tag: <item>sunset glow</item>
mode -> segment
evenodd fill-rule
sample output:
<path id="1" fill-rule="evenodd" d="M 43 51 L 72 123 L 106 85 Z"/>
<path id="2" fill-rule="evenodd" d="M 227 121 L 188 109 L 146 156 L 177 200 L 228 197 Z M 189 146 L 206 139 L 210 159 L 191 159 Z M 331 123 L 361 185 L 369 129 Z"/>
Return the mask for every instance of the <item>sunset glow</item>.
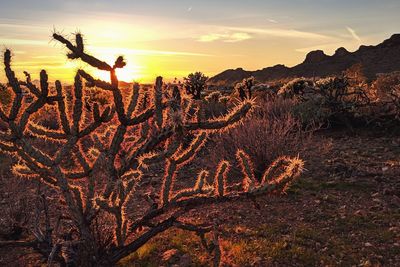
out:
<path id="1" fill-rule="evenodd" d="M 230 6 L 226 7 L 224 1 L 163 1 L 140 2 L 118 1 L 112 4 L 107 1 L 99 0 L 88 3 L 77 1 L 43 0 L 30 2 L 17 0 L 10 2 L 3 1 L 0 5 L 0 44 L 12 50 L 14 55 L 14 67 L 20 77 L 25 69 L 37 78 L 39 71 L 44 68 L 48 71 L 52 79 L 59 79 L 70 82 L 77 68 L 91 68 L 80 63 L 68 62 L 65 57 L 65 50 L 50 38 L 52 31 L 56 30 L 68 35 L 80 31 L 88 42 L 85 50 L 112 64 L 118 55 L 124 55 L 129 65 L 123 70 L 118 71 L 119 79 L 126 81 L 139 80 L 143 82 L 153 82 L 157 75 L 161 75 L 168 79 L 181 78 L 191 72 L 201 71 L 210 77 L 226 69 L 241 67 L 252 71 L 277 64 L 292 66 L 303 61 L 307 52 L 316 49 L 322 49 L 328 54 L 332 54 L 336 48 L 342 46 L 352 52 L 362 44 L 376 44 L 397 31 L 400 25 L 397 15 L 400 5 L 398 1 L 387 1 L 383 4 L 375 1 L 362 1 L 363 5 L 358 5 L 359 1 L 284 1 L 252 1 L 248 2 L 231 1 Z M 107 74 L 95 72 L 99 77 L 106 79 Z M 338 13 L 341 5 L 346 5 L 346 11 Z"/>

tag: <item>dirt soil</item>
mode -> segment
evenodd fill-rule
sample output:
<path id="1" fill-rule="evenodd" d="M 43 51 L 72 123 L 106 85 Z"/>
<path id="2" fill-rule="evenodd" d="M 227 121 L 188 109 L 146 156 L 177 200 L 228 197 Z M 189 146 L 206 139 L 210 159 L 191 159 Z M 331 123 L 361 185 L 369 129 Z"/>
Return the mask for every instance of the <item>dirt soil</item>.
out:
<path id="1" fill-rule="evenodd" d="M 306 172 L 289 190 L 286 196 L 270 198 L 266 197 L 258 199 L 256 204 L 250 200 L 239 203 L 228 203 L 205 212 L 199 211 L 194 214 L 199 222 L 215 222 L 218 227 L 223 248 L 223 259 L 226 266 L 400 266 L 400 137 L 390 137 L 384 132 L 365 132 L 361 130 L 350 136 L 344 131 L 318 134 L 306 160 Z M 209 266 L 212 261 L 200 244 L 198 236 L 176 230 L 172 230 L 155 239 L 129 258 L 121 262 L 121 266 L 156 266 L 177 264 L 177 266 Z M 172 252 L 175 257 L 168 257 Z"/>
<path id="2" fill-rule="evenodd" d="M 400 266 L 400 137 L 394 136 L 388 137 L 387 133 L 369 133 L 360 131 L 350 136 L 342 131 L 318 134 L 306 158 L 306 172 L 289 190 L 285 196 L 277 197 L 260 197 L 256 203 L 250 200 L 237 203 L 226 203 L 206 211 L 197 211 L 192 214 L 198 222 L 213 222 L 217 225 L 223 250 L 224 266 Z M 198 237 L 193 234 L 177 230 L 171 230 L 154 239 L 129 257 L 120 262 L 120 266 L 210 266 L 212 259 L 201 245 Z M 11 255 L 20 253 L 2 249 L 0 253 L 0 266 L 19 266 L 19 260 L 9 261 Z"/>

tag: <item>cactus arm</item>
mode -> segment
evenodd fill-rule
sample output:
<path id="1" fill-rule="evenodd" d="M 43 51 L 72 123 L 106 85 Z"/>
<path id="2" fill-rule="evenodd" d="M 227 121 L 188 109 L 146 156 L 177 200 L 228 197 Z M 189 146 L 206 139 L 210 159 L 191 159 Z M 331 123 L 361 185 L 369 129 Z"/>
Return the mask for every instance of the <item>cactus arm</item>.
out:
<path id="1" fill-rule="evenodd" d="M 30 122 L 28 126 L 28 128 L 29 132 L 38 137 L 60 142 L 60 141 L 64 141 L 67 137 L 64 133 L 57 130 L 52 130 L 33 122 Z"/>
<path id="2" fill-rule="evenodd" d="M 252 110 L 253 106 L 253 100 L 246 100 L 239 105 L 227 115 L 223 117 L 199 123 L 195 122 L 187 123 L 184 128 L 191 131 L 201 130 L 205 130 L 214 131 L 223 129 L 234 125 L 242 120 Z"/>
<path id="3" fill-rule="evenodd" d="M 75 59 L 79 58 L 83 61 L 92 66 L 100 70 L 109 71 L 113 70 L 111 66 L 105 62 L 98 59 L 84 52 L 83 42 L 82 41 L 82 37 L 80 34 L 76 34 L 76 37 L 77 45 L 75 46 L 68 40 L 66 39 L 62 36 L 54 32 L 53 37 L 54 39 L 64 44 L 70 51 L 71 53 L 67 55 L 71 59 Z M 81 44 L 79 46 L 78 43 L 79 43 Z"/>
<path id="4" fill-rule="evenodd" d="M 214 179 L 215 194 L 221 197 L 225 195 L 226 191 L 226 186 L 227 188 L 226 182 L 227 178 L 227 174 L 229 171 L 230 165 L 228 161 L 221 161 L 218 166 L 217 169 Z"/>
<path id="5" fill-rule="evenodd" d="M 249 156 L 242 150 L 238 150 L 236 154 L 236 157 L 240 165 L 241 169 L 242 172 L 244 176 L 243 181 L 243 187 L 245 191 L 248 191 L 252 189 L 257 183 L 257 182 L 254 175 L 254 169 L 252 165 L 252 163 Z"/>
<path id="6" fill-rule="evenodd" d="M 83 95 L 82 92 L 82 83 L 81 78 L 79 74 L 76 74 L 74 84 L 74 95 L 75 99 L 73 108 L 72 119 L 72 126 L 71 131 L 72 135 L 78 135 L 80 128 L 80 123 L 82 115 L 82 109 L 83 105 L 82 100 Z"/>
<path id="7" fill-rule="evenodd" d="M 127 111 L 127 117 L 129 118 L 134 114 L 138 104 L 139 97 L 140 87 L 138 83 L 134 83 L 132 90 L 133 88 L 133 90 L 130 101 Z"/>
<path id="8" fill-rule="evenodd" d="M 163 84 L 162 77 L 157 77 L 155 86 L 153 91 L 154 93 L 154 98 L 153 96 L 154 101 L 155 111 L 155 118 L 158 129 L 162 129 L 163 123 L 163 116 L 162 97 L 162 88 Z"/>
<path id="9" fill-rule="evenodd" d="M 207 137 L 208 136 L 206 132 L 200 132 L 194 139 L 186 150 L 179 149 L 172 158 L 176 163 L 176 164 L 180 165 L 180 168 L 187 163 L 198 153 L 201 148 L 203 148 L 206 143 Z"/>
<path id="10" fill-rule="evenodd" d="M 58 106 L 59 117 L 61 124 L 63 130 L 66 135 L 69 135 L 71 132 L 69 120 L 66 114 L 66 109 L 63 92 L 62 91 L 62 87 L 61 82 L 57 80 L 55 83 L 58 99 L 58 103 L 57 108 Z"/>
<path id="11" fill-rule="evenodd" d="M 115 90 L 115 88 L 111 83 L 97 79 L 96 79 L 89 74 L 83 70 L 79 69 L 81 70 L 78 70 L 79 75 L 87 81 L 87 86 L 90 87 L 97 87 L 107 91 L 111 91 Z"/>
<path id="12" fill-rule="evenodd" d="M 14 73 L 11 68 L 11 54 L 10 50 L 7 49 L 4 54 L 4 60 L 5 70 L 6 76 L 11 87 L 15 95 L 11 109 L 8 118 L 8 120 L 13 121 L 16 119 L 21 108 L 22 102 L 23 97 L 21 88 L 19 83 Z"/>
<path id="13" fill-rule="evenodd" d="M 5 122 L 7 122 L 9 119 L 2 108 L 1 106 L 0 109 L 0 119 Z"/>
<path id="14" fill-rule="evenodd" d="M 20 82 L 20 85 L 27 87 L 30 92 L 37 97 L 40 97 L 41 93 L 39 89 L 33 84 L 31 80 L 31 76 L 28 72 L 24 71 L 24 73 L 26 77 L 26 82 Z"/>
<path id="15" fill-rule="evenodd" d="M 171 192 L 175 177 L 176 177 L 176 173 L 177 165 L 173 160 L 167 160 L 165 174 L 164 173 L 163 184 L 161 190 L 161 205 L 165 205 L 169 203 L 170 199 Z"/>

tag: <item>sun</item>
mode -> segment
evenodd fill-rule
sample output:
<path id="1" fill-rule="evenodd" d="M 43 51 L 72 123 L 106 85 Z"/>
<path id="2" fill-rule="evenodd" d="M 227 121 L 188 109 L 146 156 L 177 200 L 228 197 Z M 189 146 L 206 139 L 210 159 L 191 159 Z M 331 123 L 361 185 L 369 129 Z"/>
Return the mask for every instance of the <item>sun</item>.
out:
<path id="1" fill-rule="evenodd" d="M 127 65 L 127 66 L 121 69 L 117 69 L 116 72 L 117 77 L 119 81 L 130 82 L 132 82 L 139 79 L 140 75 L 138 71 L 138 67 L 134 67 Z M 95 73 L 96 77 L 105 81 L 110 81 L 110 73 L 107 71 L 96 70 Z"/>
<path id="2" fill-rule="evenodd" d="M 125 62 L 127 62 L 126 66 L 123 68 L 116 69 L 116 74 L 119 81 L 127 82 L 131 82 L 136 81 L 142 77 L 141 72 L 143 71 L 143 67 L 138 64 L 136 58 L 129 56 L 128 57 L 124 56 Z M 111 66 L 113 66 L 115 59 L 119 56 L 123 54 L 121 49 L 113 48 L 98 48 L 94 47 L 92 50 L 96 52 L 101 55 L 102 59 L 106 62 Z M 108 71 L 94 70 L 94 75 L 99 79 L 110 82 L 110 74 Z"/>

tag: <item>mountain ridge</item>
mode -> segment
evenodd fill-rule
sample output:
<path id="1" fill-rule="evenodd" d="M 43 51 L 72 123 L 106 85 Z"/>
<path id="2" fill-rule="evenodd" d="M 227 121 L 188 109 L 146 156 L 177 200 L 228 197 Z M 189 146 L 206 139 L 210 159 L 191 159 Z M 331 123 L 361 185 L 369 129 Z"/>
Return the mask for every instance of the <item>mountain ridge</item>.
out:
<path id="1" fill-rule="evenodd" d="M 342 47 L 338 48 L 332 56 L 327 55 L 321 50 L 310 51 L 303 62 L 295 66 L 290 67 L 280 64 L 254 71 L 248 71 L 241 68 L 226 70 L 209 79 L 208 83 L 212 85 L 232 85 L 246 78 L 253 76 L 260 82 L 267 82 L 282 79 L 300 77 L 324 77 L 332 75 L 337 75 L 354 65 L 361 63 L 363 67 L 365 76 L 369 79 L 374 79 L 378 73 L 387 73 L 400 70 L 400 34 L 394 34 L 388 39 L 377 45 L 361 45 L 357 51 L 349 52 L 346 48 Z"/>

